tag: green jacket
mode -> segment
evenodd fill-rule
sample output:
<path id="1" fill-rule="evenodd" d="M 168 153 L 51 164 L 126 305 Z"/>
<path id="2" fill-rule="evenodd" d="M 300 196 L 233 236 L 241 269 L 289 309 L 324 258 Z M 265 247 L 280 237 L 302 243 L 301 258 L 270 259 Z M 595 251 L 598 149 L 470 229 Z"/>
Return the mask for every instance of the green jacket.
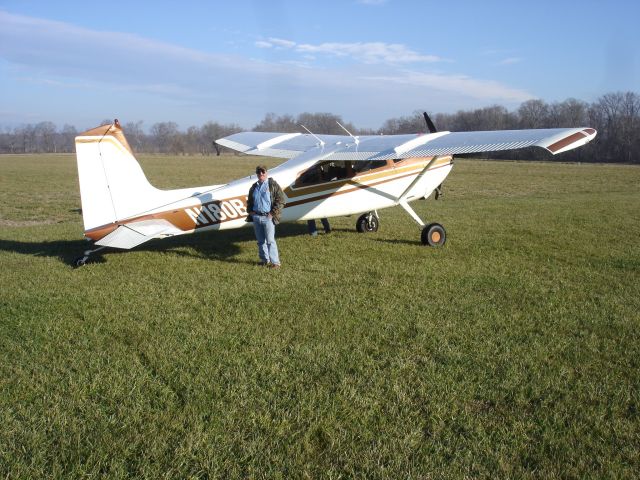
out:
<path id="1" fill-rule="evenodd" d="M 284 206 L 284 194 L 278 183 L 270 177 L 268 179 L 268 183 L 271 201 L 271 210 L 270 212 L 273 218 L 274 224 L 278 224 L 280 221 L 281 212 Z M 248 194 L 247 203 L 247 212 L 254 212 L 253 203 L 253 193 L 259 182 L 255 182 L 251 187 Z M 247 216 L 247 222 L 251 222 L 252 220 L 251 214 Z"/>

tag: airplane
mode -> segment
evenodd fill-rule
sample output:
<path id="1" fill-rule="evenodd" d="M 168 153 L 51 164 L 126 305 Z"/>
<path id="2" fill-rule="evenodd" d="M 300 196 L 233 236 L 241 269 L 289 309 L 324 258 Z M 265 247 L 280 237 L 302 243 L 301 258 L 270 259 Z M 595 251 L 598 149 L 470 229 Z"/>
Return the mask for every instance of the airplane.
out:
<path id="1" fill-rule="evenodd" d="M 214 141 L 216 149 L 221 146 L 246 154 L 287 159 L 283 163 L 269 170 L 269 174 L 282 186 L 286 201 L 280 219 L 285 222 L 340 216 L 359 215 L 355 224 L 357 232 L 376 232 L 380 224 L 378 210 L 400 205 L 420 227 L 422 245 L 441 246 L 446 242 L 446 231 L 440 223 L 425 223 L 408 204 L 416 199 L 428 199 L 435 190 L 438 199 L 443 183 L 453 168 L 454 155 L 519 149 L 534 146 L 543 148 L 555 155 L 584 145 L 596 137 L 597 131 L 589 127 L 460 132 L 438 131 L 425 112 L 428 133 L 392 135 L 353 135 L 341 125 L 347 135 L 330 135 L 305 133 L 240 132 Z M 130 249 L 150 240 L 198 232 L 239 228 L 247 225 L 247 192 L 257 176 L 251 175 L 223 184 L 161 191 L 150 184 L 136 159 L 119 123 L 116 119 L 112 124 L 103 125 L 79 134 L 75 140 L 85 238 L 94 242 L 95 248 L 87 250 L 73 262 L 76 267 L 86 265 L 92 254 L 105 248 Z"/>

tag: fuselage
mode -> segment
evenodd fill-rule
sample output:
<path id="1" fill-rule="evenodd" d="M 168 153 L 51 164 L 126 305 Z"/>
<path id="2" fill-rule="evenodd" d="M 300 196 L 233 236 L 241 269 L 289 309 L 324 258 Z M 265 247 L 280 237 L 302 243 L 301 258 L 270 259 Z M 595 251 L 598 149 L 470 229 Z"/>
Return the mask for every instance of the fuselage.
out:
<path id="1" fill-rule="evenodd" d="M 424 176 L 409 191 L 405 191 L 433 158 L 429 157 L 379 161 L 371 165 L 360 162 L 323 162 L 322 157 L 331 154 L 325 150 L 308 152 L 270 170 L 269 174 L 284 190 L 285 204 L 281 217 L 282 222 L 351 215 L 397 206 L 399 196 L 404 193 L 407 201 L 427 196 L 442 183 L 452 168 L 452 156 L 445 156 L 435 159 Z M 150 220 L 165 220 L 177 228 L 173 235 L 198 231 L 234 229 L 247 225 L 247 194 L 250 187 L 257 179 L 254 174 L 231 182 L 225 185 L 192 189 L 192 194 L 180 200 L 126 219 L 85 232 L 86 236 L 95 240 L 102 238 L 120 225 L 129 225 Z"/>

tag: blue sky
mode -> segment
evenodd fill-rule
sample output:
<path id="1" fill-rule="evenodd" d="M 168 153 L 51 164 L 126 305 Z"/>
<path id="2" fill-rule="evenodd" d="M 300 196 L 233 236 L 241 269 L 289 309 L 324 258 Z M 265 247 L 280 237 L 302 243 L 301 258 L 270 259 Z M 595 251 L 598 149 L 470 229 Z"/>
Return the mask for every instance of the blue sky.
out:
<path id="1" fill-rule="evenodd" d="M 268 113 L 332 112 L 361 127 L 377 128 L 388 118 L 411 114 L 415 110 L 446 113 L 498 104 L 512 109 L 528 99 L 539 98 L 551 102 L 574 97 L 589 102 L 610 91 L 640 91 L 640 2 L 636 1 L 466 1 L 353 0 L 337 1 L 153 1 L 107 2 L 0 0 L 0 126 L 8 127 L 48 120 L 82 129 L 92 127 L 104 119 L 118 117 L 123 123 L 143 120 L 146 128 L 159 121 L 175 121 L 182 129 L 211 120 L 251 128 Z"/>

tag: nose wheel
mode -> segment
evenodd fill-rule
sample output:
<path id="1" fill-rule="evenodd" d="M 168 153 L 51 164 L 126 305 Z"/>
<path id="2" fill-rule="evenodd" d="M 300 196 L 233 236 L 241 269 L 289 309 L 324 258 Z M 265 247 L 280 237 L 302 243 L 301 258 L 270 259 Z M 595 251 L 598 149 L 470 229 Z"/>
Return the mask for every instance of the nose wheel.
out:
<path id="1" fill-rule="evenodd" d="M 437 223 L 432 223 L 425 226 L 422 230 L 421 236 L 421 240 L 424 245 L 432 246 L 432 247 L 445 245 L 446 239 L 446 232 L 443 226 Z"/>

